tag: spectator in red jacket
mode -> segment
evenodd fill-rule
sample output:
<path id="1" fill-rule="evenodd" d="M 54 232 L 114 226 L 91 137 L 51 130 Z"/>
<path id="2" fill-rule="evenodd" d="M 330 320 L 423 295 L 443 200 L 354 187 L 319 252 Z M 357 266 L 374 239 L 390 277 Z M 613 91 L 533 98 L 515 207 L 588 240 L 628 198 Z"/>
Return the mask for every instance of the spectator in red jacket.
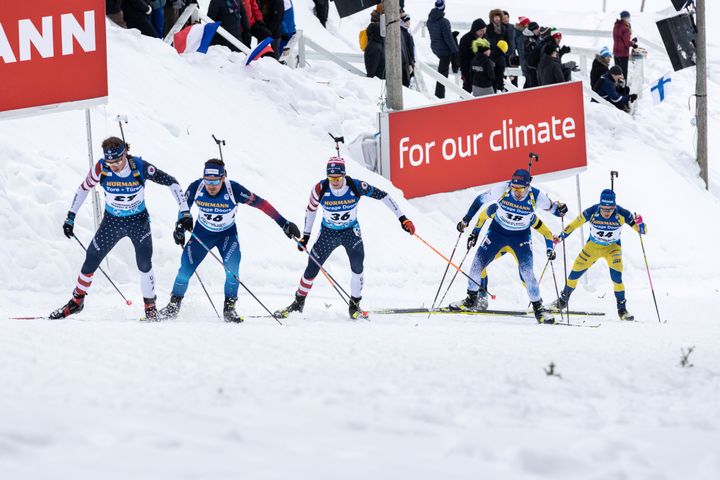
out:
<path id="1" fill-rule="evenodd" d="M 620 19 L 616 20 L 613 29 L 613 49 L 614 63 L 621 68 L 624 77 L 627 78 L 628 68 L 628 62 L 631 48 L 637 48 L 636 38 L 632 38 L 632 33 L 630 19 L 630 14 L 627 10 L 620 13 Z"/>
<path id="2" fill-rule="evenodd" d="M 244 30 L 242 42 L 249 48 L 251 45 L 251 36 L 256 38 L 259 43 L 266 38 L 272 36 L 272 34 L 264 22 L 264 19 L 256 0 L 242 0 L 243 5 L 248 18 L 248 22 L 250 27 L 249 32 Z"/>

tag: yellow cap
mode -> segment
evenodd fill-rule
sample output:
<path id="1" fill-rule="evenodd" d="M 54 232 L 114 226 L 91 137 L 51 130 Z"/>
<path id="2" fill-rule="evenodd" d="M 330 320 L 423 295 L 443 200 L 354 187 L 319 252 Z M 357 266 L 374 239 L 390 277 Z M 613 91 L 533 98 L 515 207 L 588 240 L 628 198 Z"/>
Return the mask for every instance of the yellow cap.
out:
<path id="1" fill-rule="evenodd" d="M 501 40 L 497 42 L 497 46 L 503 53 L 507 53 L 509 47 L 507 42 L 505 40 Z"/>

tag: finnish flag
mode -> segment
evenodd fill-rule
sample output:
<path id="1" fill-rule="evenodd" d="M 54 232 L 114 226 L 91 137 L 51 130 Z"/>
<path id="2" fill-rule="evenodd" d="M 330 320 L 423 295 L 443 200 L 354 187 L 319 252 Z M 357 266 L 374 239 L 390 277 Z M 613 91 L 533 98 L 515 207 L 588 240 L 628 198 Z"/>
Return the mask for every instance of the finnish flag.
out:
<path id="1" fill-rule="evenodd" d="M 671 74 L 667 73 L 659 78 L 659 79 L 650 86 L 651 94 L 654 106 L 662 103 L 666 99 L 668 92 L 672 90 L 672 81 Z"/>

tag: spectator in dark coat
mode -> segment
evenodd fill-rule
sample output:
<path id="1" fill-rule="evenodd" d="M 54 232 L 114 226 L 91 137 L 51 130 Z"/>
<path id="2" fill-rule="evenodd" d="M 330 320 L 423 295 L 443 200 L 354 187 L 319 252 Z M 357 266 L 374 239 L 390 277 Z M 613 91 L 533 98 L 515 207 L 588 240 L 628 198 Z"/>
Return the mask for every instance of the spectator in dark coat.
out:
<path id="1" fill-rule="evenodd" d="M 122 3 L 123 16 L 128 28 L 136 28 L 144 35 L 157 38 L 156 31 L 151 22 L 150 17 L 152 11 L 152 7 L 148 3 L 143 0 L 124 0 Z"/>
<path id="2" fill-rule="evenodd" d="M 521 58 L 521 66 L 525 80 L 523 88 L 527 89 L 532 87 L 537 86 L 537 80 L 536 67 L 531 69 L 528 64 L 529 57 L 537 46 L 540 40 L 539 36 L 540 26 L 535 22 L 530 22 L 527 27 L 523 32 L 523 49 L 524 54 Z"/>
<path id="3" fill-rule="evenodd" d="M 540 85 L 542 86 L 563 83 L 565 80 L 565 76 L 563 73 L 563 69 L 558 56 L 558 46 L 552 43 L 550 43 L 545 46 L 545 54 L 541 60 L 538 70 L 540 73 Z"/>
<path id="4" fill-rule="evenodd" d="M 381 79 L 385 79 L 385 61 L 384 40 L 380 33 L 380 27 L 379 23 L 373 22 L 368 25 L 367 30 L 368 42 L 364 52 L 364 58 L 367 77 L 376 77 Z"/>
<path id="5" fill-rule="evenodd" d="M 123 28 L 127 28 L 127 25 L 124 20 L 121 6 L 122 0 L 106 0 L 106 16 L 113 22 L 117 25 Z"/>
<path id="6" fill-rule="evenodd" d="M 591 84 L 590 82 L 591 87 L 595 85 L 602 75 L 608 72 L 611 59 L 612 59 L 612 55 L 607 47 L 603 47 L 600 52 L 600 53 L 596 55 L 594 60 L 592 64 L 590 76 Z"/>
<path id="7" fill-rule="evenodd" d="M 504 90 L 504 72 L 507 65 L 507 60 L 506 53 L 501 50 L 498 46 L 498 42 L 503 41 L 509 46 L 509 33 L 506 26 L 502 22 L 503 11 L 500 9 L 492 9 L 489 14 L 490 23 L 486 31 L 485 38 L 489 41 L 491 49 L 490 59 L 495 63 L 496 90 L 500 91 Z"/>
<path id="8" fill-rule="evenodd" d="M 637 48 L 636 38 L 632 38 L 632 33 L 629 12 L 623 11 L 620 15 L 620 19 L 616 20 L 613 29 L 613 53 L 615 62 L 622 70 L 624 77 L 627 78 L 628 68 L 628 62 L 631 48 Z"/>
<path id="9" fill-rule="evenodd" d="M 527 29 L 527 27 L 530 23 L 530 19 L 526 17 L 521 16 L 513 27 L 512 34 L 513 32 L 514 42 L 511 46 L 511 54 L 517 55 L 518 61 L 516 65 L 520 67 L 524 77 L 526 72 L 525 66 L 524 33 Z"/>
<path id="10" fill-rule="evenodd" d="M 403 43 L 403 47 L 407 56 L 407 61 L 408 85 L 409 87 L 410 78 L 414 75 L 415 61 L 415 45 L 411 30 L 411 18 L 406 12 L 401 15 L 400 27 L 401 25 L 401 39 Z"/>
<path id="11" fill-rule="evenodd" d="M 637 94 L 621 94 L 623 76 L 621 68 L 615 64 L 608 72 L 601 77 L 593 87 L 593 90 L 605 99 L 614 105 L 619 109 L 630 112 L 630 103 L 634 102 L 637 98 Z"/>
<path id="12" fill-rule="evenodd" d="M 502 13 L 502 22 L 506 29 L 508 33 L 508 42 L 509 48 L 506 56 L 509 58 L 510 56 L 515 54 L 516 50 L 516 39 L 513 25 L 510 24 L 510 16 L 507 11 L 503 10 Z"/>
<path id="13" fill-rule="evenodd" d="M 283 0 L 257 0 L 266 25 L 273 39 L 272 46 L 275 57 L 278 58 L 280 53 L 280 49 L 282 24 L 285 8 Z"/>
<path id="14" fill-rule="evenodd" d="M 432 52 L 439 58 L 438 72 L 443 76 L 448 77 L 451 63 L 454 74 L 459 70 L 458 59 L 458 45 L 452 33 L 450 22 L 445 17 L 445 0 L 436 0 L 434 8 L 430 11 L 426 25 L 430 36 Z M 437 82 L 435 93 L 436 97 L 441 98 L 445 97 L 445 86 Z"/>
<path id="15" fill-rule="evenodd" d="M 313 0 L 315 5 L 314 11 L 316 16 L 320 22 L 323 27 L 326 27 L 329 11 L 329 0 Z"/>
<path id="16" fill-rule="evenodd" d="M 490 95 L 496 93 L 495 86 L 496 81 L 495 76 L 495 66 L 490 57 L 490 45 L 486 38 L 477 38 L 473 43 L 471 47 L 476 55 L 471 63 L 472 83 L 472 94 L 476 97 Z"/>
<path id="17" fill-rule="evenodd" d="M 242 31 L 249 31 L 249 26 L 247 17 L 242 3 L 235 0 L 210 0 L 207 13 L 208 17 L 215 21 L 219 21 L 222 27 L 238 40 L 242 41 Z M 213 38 L 212 44 L 225 46 L 236 52 L 241 50 L 217 33 Z"/>
<path id="18" fill-rule="evenodd" d="M 459 42 L 459 60 L 460 70 L 463 82 L 463 89 L 472 93 L 473 80 L 473 76 L 471 72 L 471 65 L 476 55 L 473 51 L 473 43 L 476 39 L 484 37 L 487 25 L 483 19 L 479 18 L 473 21 L 469 32 L 462 36 Z"/>

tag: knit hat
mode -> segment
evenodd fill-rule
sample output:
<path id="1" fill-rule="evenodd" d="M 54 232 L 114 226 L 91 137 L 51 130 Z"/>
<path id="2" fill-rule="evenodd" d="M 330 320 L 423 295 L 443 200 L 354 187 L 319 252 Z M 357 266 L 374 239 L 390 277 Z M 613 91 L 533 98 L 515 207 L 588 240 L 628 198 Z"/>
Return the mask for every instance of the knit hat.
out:
<path id="1" fill-rule="evenodd" d="M 490 45 L 488 40 L 484 38 L 478 38 L 471 43 L 471 48 L 474 53 L 481 53 L 486 51 L 490 49 Z"/>
<path id="2" fill-rule="evenodd" d="M 445 1 L 443 0 L 436 0 L 435 3 L 435 8 L 437 8 L 439 10 L 444 10 L 445 8 Z"/>
<path id="3" fill-rule="evenodd" d="M 599 205 L 603 207 L 616 207 L 616 195 L 614 191 L 610 189 L 604 189 L 601 193 Z"/>
<path id="4" fill-rule="evenodd" d="M 549 27 L 541 27 L 539 32 L 541 37 L 545 37 L 551 33 L 551 28 Z"/>
<path id="5" fill-rule="evenodd" d="M 630 18 L 631 16 L 629 12 L 627 11 L 623 11 L 621 12 L 620 13 L 620 18 L 622 19 L 626 18 Z"/>
<path id="6" fill-rule="evenodd" d="M 498 49 L 500 49 L 504 55 L 505 52 L 506 54 L 507 52 L 509 47 L 508 43 L 504 40 L 499 40 L 496 45 L 497 45 Z"/>
<path id="7" fill-rule="evenodd" d="M 599 54 L 602 57 L 612 57 L 612 53 L 609 51 L 608 47 L 604 46 L 600 51 Z"/>
<path id="8" fill-rule="evenodd" d="M 612 75 L 623 75 L 623 73 L 622 69 L 618 65 L 614 65 L 609 69 L 609 73 Z"/>
<path id="9" fill-rule="evenodd" d="M 531 23 L 529 18 L 522 16 L 521 15 L 518 19 L 518 24 L 522 26 L 528 26 L 529 23 Z"/>
<path id="10" fill-rule="evenodd" d="M 112 147 L 110 146 L 103 148 L 103 156 L 105 160 L 114 161 L 119 160 L 126 151 L 126 147 L 125 143 L 121 141 L 119 145 Z"/>
<path id="11" fill-rule="evenodd" d="M 539 24 L 536 22 L 532 21 L 528 23 L 527 28 L 528 30 L 533 31 L 540 28 Z"/>
<path id="12" fill-rule="evenodd" d="M 532 179 L 528 170 L 522 169 L 517 169 L 514 173 L 511 179 L 511 186 L 518 186 L 525 187 L 529 186 Z"/>
<path id="13" fill-rule="evenodd" d="M 337 176 L 342 175 L 343 177 L 346 173 L 345 166 L 345 160 L 341 157 L 331 157 L 328 161 L 326 171 L 328 176 Z"/>
<path id="14" fill-rule="evenodd" d="M 554 30 L 551 35 L 554 39 L 561 40 L 562 40 L 563 34 L 558 30 Z"/>
<path id="15" fill-rule="evenodd" d="M 204 165 L 203 176 L 214 177 L 221 177 L 225 175 L 225 169 L 221 164 L 220 166 L 216 160 L 208 160 Z"/>

